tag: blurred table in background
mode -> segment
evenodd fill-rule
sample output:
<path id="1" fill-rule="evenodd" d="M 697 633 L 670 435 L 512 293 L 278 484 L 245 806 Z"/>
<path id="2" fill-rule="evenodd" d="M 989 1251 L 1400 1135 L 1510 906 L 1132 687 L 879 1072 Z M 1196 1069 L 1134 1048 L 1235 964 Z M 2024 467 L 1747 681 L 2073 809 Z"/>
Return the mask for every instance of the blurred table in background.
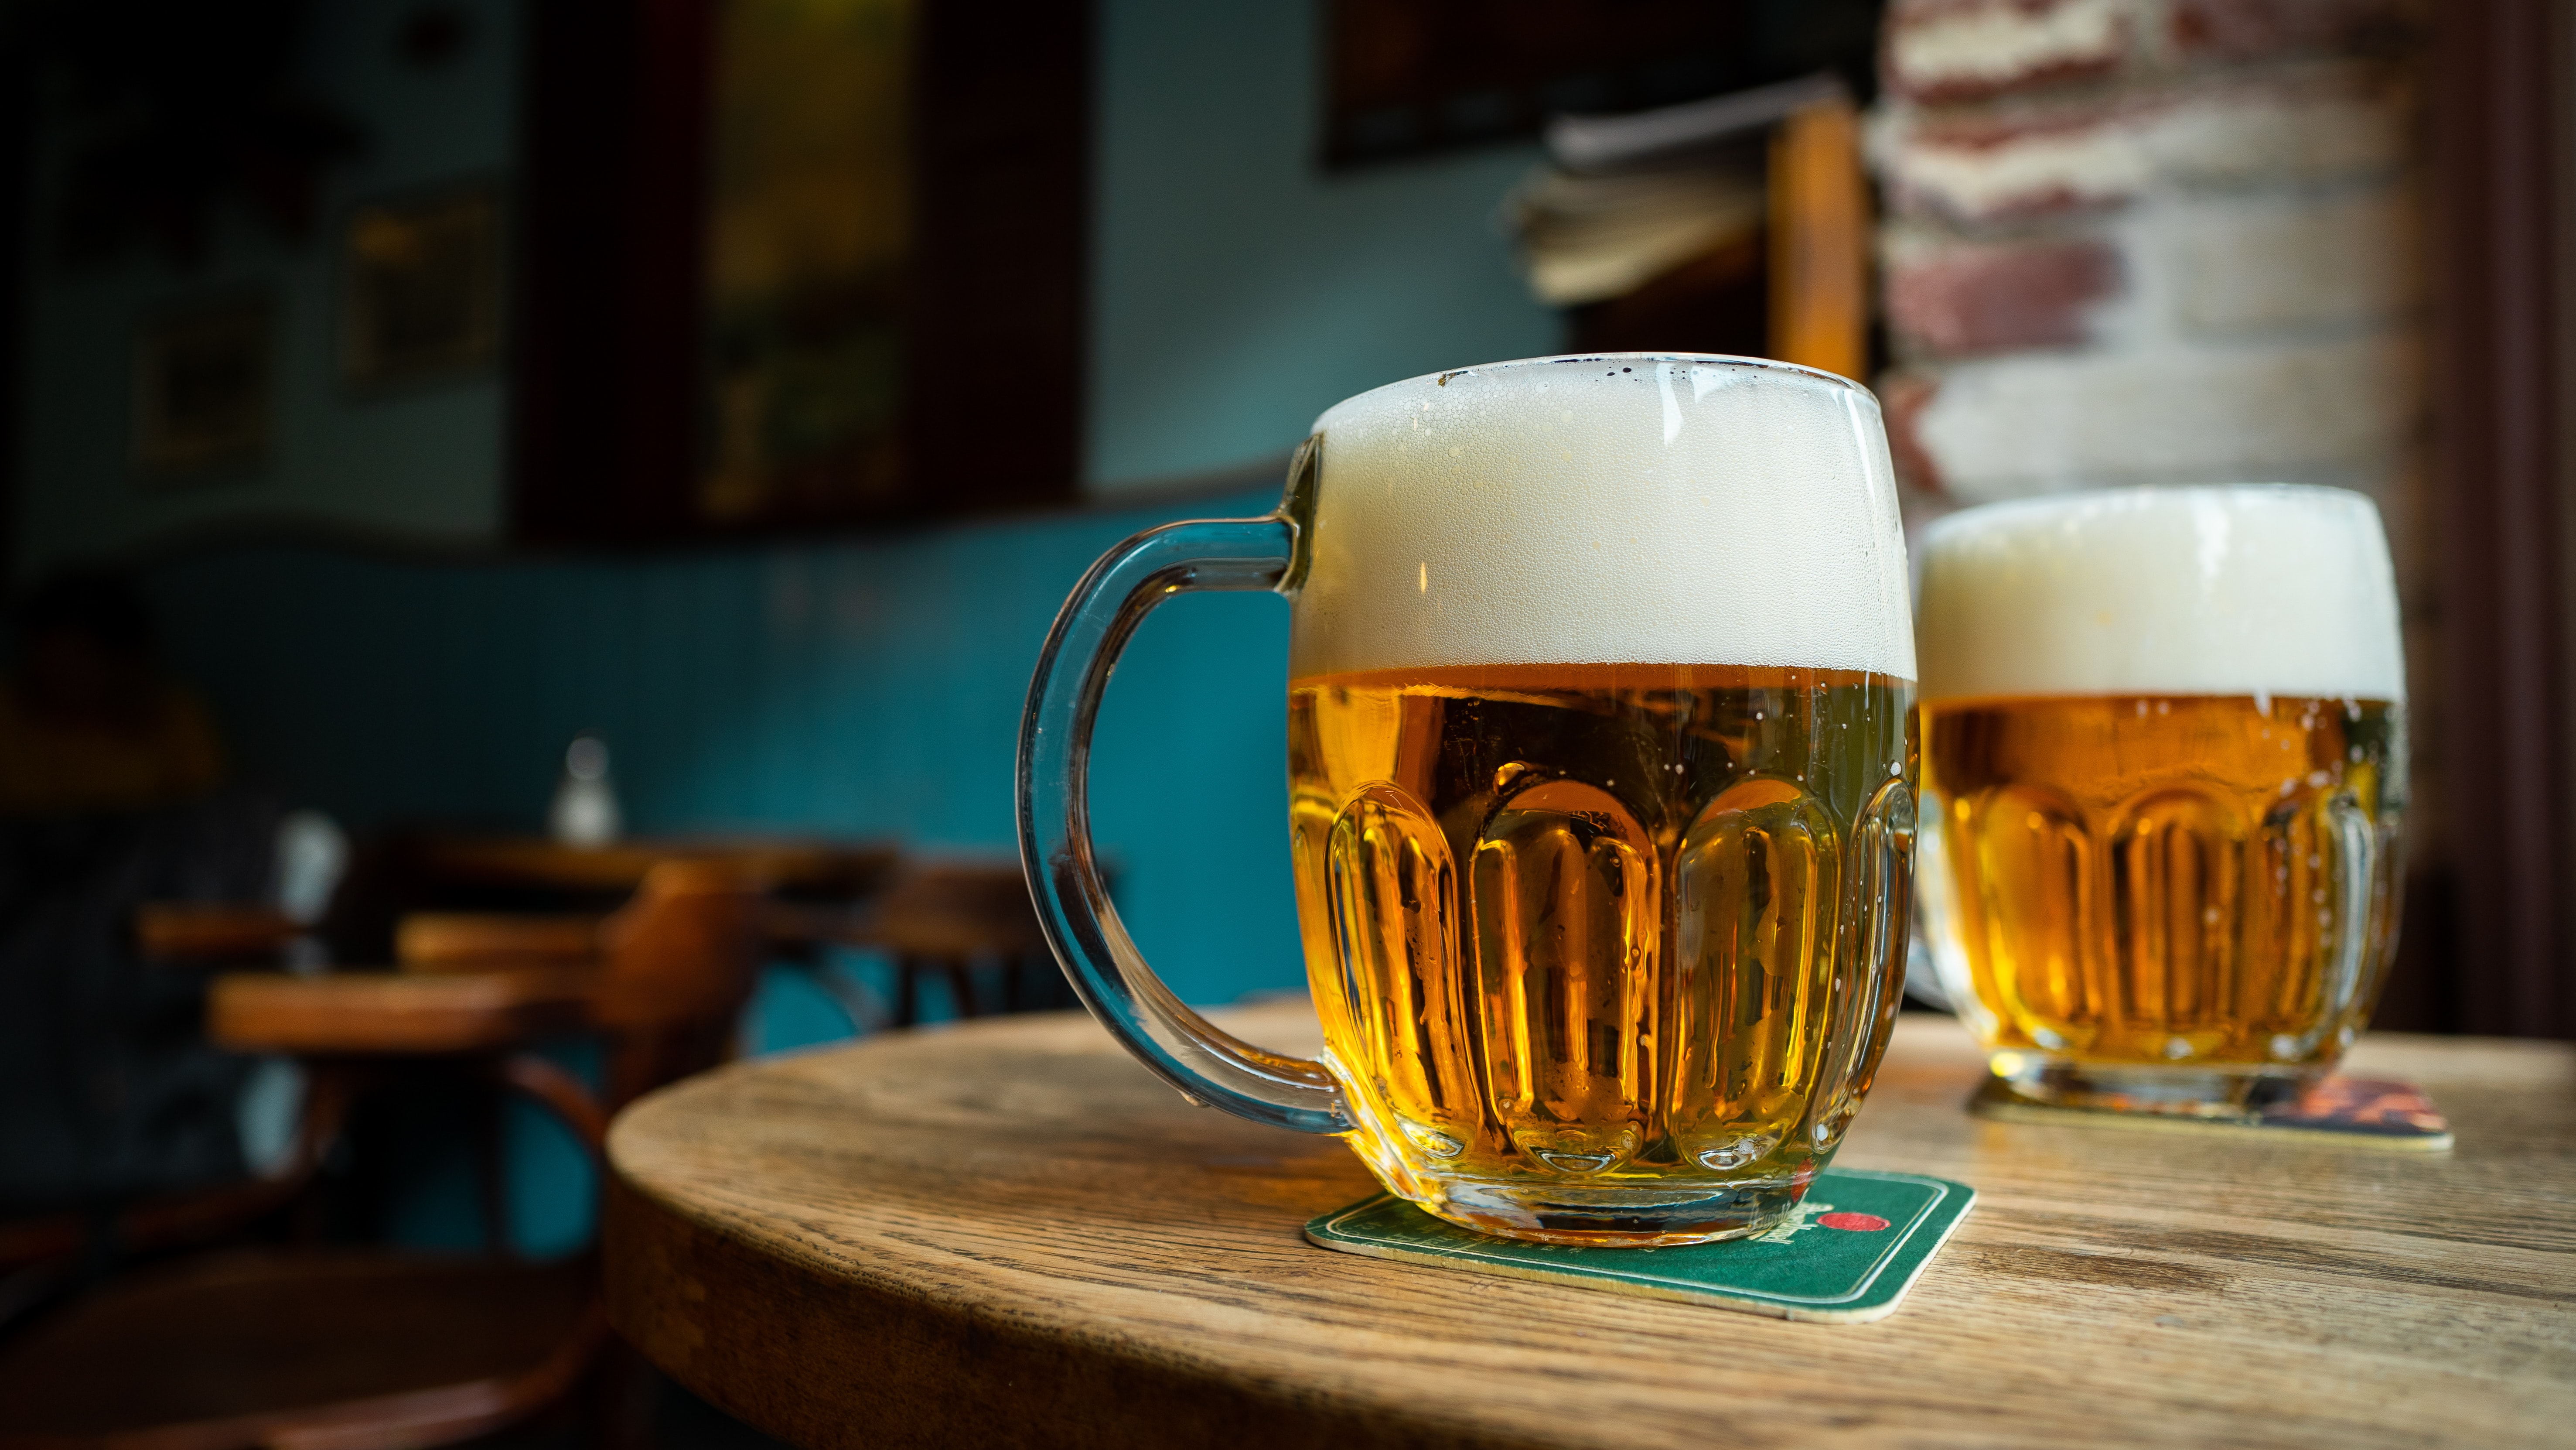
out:
<path id="1" fill-rule="evenodd" d="M 893 846 L 877 842 L 842 842 L 808 838 L 735 836 L 632 838 L 601 846 L 570 846 L 542 836 L 433 834 L 418 841 L 416 861 L 423 872 L 455 883 L 583 894 L 624 894 L 633 891 L 656 862 L 676 859 L 718 862 L 735 868 L 765 891 L 855 899 L 874 887 L 894 865 L 899 853 Z"/>
<path id="2" fill-rule="evenodd" d="M 812 969 L 816 984 L 837 997 L 856 1023 L 908 1028 L 922 1021 L 920 985 L 925 976 L 943 979 L 958 1017 L 1062 1009 L 1078 1005 L 1043 934 L 1021 866 L 1016 859 L 918 861 L 892 873 L 867 902 L 857 908 L 772 902 L 764 918 L 773 957 Z M 880 953 L 894 969 L 894 999 L 881 1022 L 871 1020 L 870 1009 L 820 968 L 833 947 Z M 991 1000 L 979 989 L 978 974 L 996 979 Z"/>
<path id="3" fill-rule="evenodd" d="M 1978 1188 L 1979 1203 L 1894 1318 L 1872 1325 L 1811 1324 L 1332 1253 L 1302 1241 L 1306 1220 L 1375 1189 L 1346 1148 L 1190 1107 L 1078 1014 L 987 1022 L 727 1068 L 643 1100 L 614 1125 L 604 1239 L 611 1320 L 651 1358 L 713 1404 L 811 1450 L 902 1445 L 1691 1445 L 2379 1445 L 2564 1443 L 2576 1406 L 2576 1049 L 2559 1043 L 2365 1038 L 2351 1070 L 2419 1082 L 2453 1118 L 2459 1146 L 2445 1156 L 2233 1137 L 1984 1122 L 1961 1110 L 1984 1070 L 1979 1052 L 1950 1019 L 1908 1015 L 1838 1163 L 1955 1176 Z M 1320 1037 L 1303 1001 L 1219 1014 L 1228 1031 L 1271 1047 L 1312 1052 Z"/>

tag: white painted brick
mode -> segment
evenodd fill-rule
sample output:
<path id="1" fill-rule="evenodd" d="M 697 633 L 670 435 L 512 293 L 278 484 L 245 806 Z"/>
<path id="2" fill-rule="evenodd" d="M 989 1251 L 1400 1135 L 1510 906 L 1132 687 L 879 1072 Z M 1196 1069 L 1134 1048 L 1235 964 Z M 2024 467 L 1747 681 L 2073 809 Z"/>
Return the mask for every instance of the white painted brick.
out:
<path id="1" fill-rule="evenodd" d="M 1898 107 L 1885 112 L 1873 132 L 1873 152 L 1898 212 L 1971 223 L 2122 203 L 2163 186 L 2242 187 L 2395 171 L 2408 159 L 2411 100 L 2403 86 L 2371 66 L 2336 62 L 2300 65 L 2125 92 L 2114 97 L 1993 112 L 1939 114 Z"/>
<path id="2" fill-rule="evenodd" d="M 2160 175 L 2200 186 L 2256 184 L 2354 175 L 2400 168 L 2411 156 L 2412 95 L 2397 77 L 2365 64 L 2329 63 L 2211 82 L 2161 117 L 2149 140 Z"/>
<path id="3" fill-rule="evenodd" d="M 1915 98 L 1936 102 L 1993 95 L 2026 85 L 2103 72 L 2117 66 L 2128 50 L 2134 0 L 1955 0 L 1951 3 L 1898 6 L 1888 18 L 1884 68 L 1890 87 Z"/>
<path id="4" fill-rule="evenodd" d="M 2151 118 L 2143 108 L 2094 106 L 1998 120 L 1944 121 L 1901 110 L 1891 111 L 1874 131 L 1872 151 L 1898 216 L 1932 215 L 1969 222 L 2120 202 L 2142 191 L 2153 179 L 2151 155 L 2139 134 Z"/>
<path id="5" fill-rule="evenodd" d="M 2420 393 L 2418 351 L 2408 334 L 2392 333 L 2335 341 L 2129 353 L 2029 353 L 1959 364 L 1946 371 L 1911 423 L 1912 436 L 1946 491 L 1964 500 L 1983 501 L 2104 485 L 2159 481 L 2330 480 L 2386 470 L 2414 435 Z"/>
<path id="6" fill-rule="evenodd" d="M 2174 206 L 2157 217 L 2145 240 L 2161 247 L 2161 274 L 2170 280 L 2174 320 L 2185 331 L 2207 334 L 2329 326 L 2387 320 L 2412 310 L 2419 303 L 2418 208 L 2413 189 L 2394 181 L 2322 195 L 2298 191 L 2229 196 Z"/>

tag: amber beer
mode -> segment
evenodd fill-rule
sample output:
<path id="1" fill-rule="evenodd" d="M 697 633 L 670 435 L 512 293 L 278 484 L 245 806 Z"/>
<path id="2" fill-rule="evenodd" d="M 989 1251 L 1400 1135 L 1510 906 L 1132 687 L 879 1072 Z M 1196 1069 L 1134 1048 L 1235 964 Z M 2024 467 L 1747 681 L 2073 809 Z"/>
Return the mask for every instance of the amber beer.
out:
<path id="1" fill-rule="evenodd" d="M 2406 779 L 2402 668 L 2391 572 L 2375 509 L 2361 496 L 2320 488 L 2134 490 L 1967 511 L 1927 534 L 1922 608 L 1923 922 L 1943 985 L 2014 1090 L 2038 1100 L 2224 1116 L 2329 1068 L 2366 1020 L 2392 946 Z"/>
<path id="2" fill-rule="evenodd" d="M 1292 841 L 1306 959 L 1330 1055 L 1362 1128 L 1352 1142 L 1388 1186 L 1446 1218 L 1512 1236 L 1579 1242 L 1684 1242 L 1761 1231 L 1800 1198 L 1865 1094 L 1898 997 L 1913 838 L 1912 657 L 1903 550 L 1874 402 L 1851 385 L 1800 370 L 1735 362 L 1618 358 L 1515 365 L 1382 388 L 1324 415 L 1316 489 L 1290 503 L 1311 541 L 1297 589 L 1289 715 Z"/>
<path id="3" fill-rule="evenodd" d="M 1890 763 L 1904 761 L 1908 682 L 1862 672 L 1726 667 L 1574 665 L 1353 672 L 1297 681 L 1289 705 L 1292 826 L 1309 961 L 1333 1060 L 1392 1132 L 1393 1173 L 1451 1180 L 1441 1197 L 1456 1217 L 1513 1216 L 1512 1183 L 1671 1191 L 1704 1182 L 1725 1218 L 1804 1183 L 1828 1155 L 1866 1083 L 1862 1052 L 1897 1002 L 1881 981 L 1901 943 L 1912 805 Z"/>

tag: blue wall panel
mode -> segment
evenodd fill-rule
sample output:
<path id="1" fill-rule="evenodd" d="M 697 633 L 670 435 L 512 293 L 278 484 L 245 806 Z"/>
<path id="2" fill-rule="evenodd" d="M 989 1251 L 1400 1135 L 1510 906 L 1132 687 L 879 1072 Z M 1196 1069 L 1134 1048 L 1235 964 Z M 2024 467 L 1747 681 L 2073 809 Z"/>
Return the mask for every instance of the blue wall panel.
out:
<path id="1" fill-rule="evenodd" d="M 753 828 L 885 837 L 937 852 L 1013 850 L 1012 775 L 1018 719 L 1029 673 L 1058 604 L 1093 558 L 1126 535 L 1174 517 L 1264 513 L 1275 488 L 1188 505 L 1065 513 L 945 527 L 859 542 L 633 557 L 424 564 L 278 546 L 203 553 L 161 566 L 151 577 L 177 671 L 206 690 L 247 777 L 361 826 L 413 819 L 537 830 L 567 741 L 579 729 L 604 731 L 631 828 L 639 832 Z M 1301 982 L 1287 878 L 1284 789 L 1285 601 L 1265 595 L 1183 597 L 1150 618 L 1113 681 L 1093 769 L 1099 842 L 1119 864 L 1130 927 L 1185 998 L 1211 1002 Z"/>
<path id="2" fill-rule="evenodd" d="M 1003 852 L 1012 848 L 1011 765 L 1026 677 L 1058 603 L 1094 557 L 1128 533 L 1172 518 L 1266 512 L 1276 486 L 1247 484 L 1240 495 L 1182 507 L 1143 503 L 821 542 L 633 556 L 397 558 L 286 544 L 207 547 L 148 567 L 176 671 L 209 696 L 247 777 L 360 826 L 414 820 L 537 829 L 567 740 L 585 727 L 606 732 L 632 829 L 648 832 L 744 827 L 886 837 L 932 851 Z M 1562 323 L 1515 279 L 1492 209 L 1536 153 L 1524 144 L 1331 176 L 1313 166 L 1323 16 L 1314 0 L 1110 0 L 1101 7 L 1085 488 L 1102 501 L 1283 456 L 1319 409 L 1358 389 L 1442 367 L 1554 350 Z M 189 519 L 325 519 L 490 545 L 503 504 L 501 380 L 492 374 L 384 398 L 348 395 L 331 374 L 328 332 L 338 219 L 351 202 L 469 176 L 510 180 L 519 0 L 470 0 L 477 44 L 468 64 L 414 76 L 387 59 L 407 3 L 353 0 L 326 10 L 313 61 L 316 82 L 367 120 L 377 149 L 329 178 L 321 237 L 287 248 L 227 220 L 205 273 L 147 262 L 76 279 L 41 263 L 30 278 L 30 370 L 14 548 L 22 570 L 127 552 Z M 1301 983 L 1284 823 L 1285 604 L 1273 597 L 1203 596 L 1179 600 L 1146 623 L 1113 685 L 1094 758 L 1095 822 L 1133 935 L 1183 998 L 1208 1003 Z M 138 318 L 201 293 L 247 284 L 275 287 L 285 308 L 278 450 L 266 466 L 183 490 L 145 486 L 126 467 L 127 348 Z M 512 1119 L 520 1238 L 528 1247 L 566 1247 L 586 1231 L 587 1181 L 531 1120 Z M 400 1237 L 422 1243 L 470 1242 L 470 1190 L 442 1158 L 406 1199 Z M 751 1041 L 783 1047 L 832 1035 L 830 1007 L 789 979 L 762 992 Z"/>

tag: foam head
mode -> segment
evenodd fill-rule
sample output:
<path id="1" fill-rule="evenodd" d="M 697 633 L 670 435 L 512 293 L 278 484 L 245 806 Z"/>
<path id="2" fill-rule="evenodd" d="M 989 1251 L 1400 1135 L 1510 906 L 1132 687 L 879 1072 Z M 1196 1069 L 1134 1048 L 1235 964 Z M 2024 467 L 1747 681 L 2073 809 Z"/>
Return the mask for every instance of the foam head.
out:
<path id="1" fill-rule="evenodd" d="M 2377 510 L 2367 497 L 2338 489 L 2273 485 L 2112 490 L 1992 505 L 1955 513 L 1925 532 L 1919 638 L 1922 699 L 2105 694 L 2294 695 L 2403 700 L 2404 677 L 2393 570 Z"/>
<path id="2" fill-rule="evenodd" d="M 1783 364 L 1700 356 L 1616 355 L 1511 362 L 1413 379 L 1351 398 L 1320 417 L 1321 464 L 1293 633 L 1292 672 L 1299 677 L 1356 670 L 1484 664 L 1608 663 L 1778 665 L 1866 670 L 1912 680 L 1914 661 L 1906 556 L 1880 411 L 1870 393 L 1837 377 Z"/>

